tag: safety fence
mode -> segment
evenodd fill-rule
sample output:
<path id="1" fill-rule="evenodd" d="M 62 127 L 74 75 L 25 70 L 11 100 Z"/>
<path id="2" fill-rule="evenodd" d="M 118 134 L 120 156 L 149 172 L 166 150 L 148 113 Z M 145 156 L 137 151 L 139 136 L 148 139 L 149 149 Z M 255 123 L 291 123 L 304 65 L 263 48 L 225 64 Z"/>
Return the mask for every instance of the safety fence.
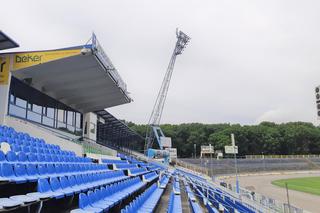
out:
<path id="1" fill-rule="evenodd" d="M 318 154 L 308 154 L 304 155 L 246 155 L 245 158 L 248 159 L 273 159 L 277 158 L 282 159 L 295 159 L 304 158 L 302 159 L 307 158 L 320 158 L 320 155 Z"/>

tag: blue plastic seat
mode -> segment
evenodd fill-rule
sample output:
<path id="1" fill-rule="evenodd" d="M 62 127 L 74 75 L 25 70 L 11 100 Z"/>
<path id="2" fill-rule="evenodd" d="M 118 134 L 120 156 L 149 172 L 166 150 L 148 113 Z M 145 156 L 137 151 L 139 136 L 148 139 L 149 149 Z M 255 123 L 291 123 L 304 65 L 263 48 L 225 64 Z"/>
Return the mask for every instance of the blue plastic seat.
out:
<path id="1" fill-rule="evenodd" d="M 27 172 L 26 167 L 24 164 L 16 164 L 14 165 L 14 169 L 15 175 L 19 178 L 23 178 L 31 182 L 33 182 L 37 181 L 38 178 L 33 176 L 29 176 Z"/>
<path id="2" fill-rule="evenodd" d="M 1 165 L 2 175 L 3 177 L 12 182 L 20 183 L 24 183 L 27 182 L 27 179 L 22 177 L 17 177 L 14 172 L 12 164 L 6 163 L 2 163 Z"/>
<path id="3" fill-rule="evenodd" d="M 21 149 L 20 145 L 19 145 L 14 144 L 10 145 L 11 150 L 14 152 L 20 152 L 21 150 Z"/>
<path id="4" fill-rule="evenodd" d="M 31 144 L 32 143 L 28 140 L 25 140 L 23 143 L 24 146 L 30 146 Z"/>
<path id="5" fill-rule="evenodd" d="M 23 146 L 22 148 L 22 152 L 29 153 L 30 152 L 30 148 L 27 146 Z"/>
<path id="6" fill-rule="evenodd" d="M 73 195 L 73 191 L 68 189 L 64 190 L 63 190 L 59 181 L 58 178 L 54 177 L 50 178 L 50 184 L 52 191 L 56 192 L 61 193 L 67 196 L 71 196 Z"/>
<path id="7" fill-rule="evenodd" d="M 3 162 L 7 161 L 6 160 L 5 154 L 0 150 L 0 163 Z"/>
<path id="8" fill-rule="evenodd" d="M 61 187 L 63 191 L 64 192 L 68 194 L 78 193 L 81 191 L 76 189 L 75 189 L 71 187 L 71 184 L 67 178 L 63 176 L 64 177 L 60 177 L 59 179 L 60 181 Z"/>
<path id="9" fill-rule="evenodd" d="M 69 165 L 67 164 L 62 164 L 62 170 L 65 175 L 69 175 L 70 173 Z"/>
<path id="10" fill-rule="evenodd" d="M 71 187 L 78 192 L 82 192 L 80 191 L 84 190 L 84 187 L 80 184 L 82 183 L 78 181 L 80 180 L 77 181 L 75 176 L 69 176 L 68 179 Z"/>
<path id="11" fill-rule="evenodd" d="M 35 164 L 26 164 L 26 169 L 27 173 L 30 178 L 34 178 L 37 179 L 42 177 L 39 175 Z"/>
<path id="12" fill-rule="evenodd" d="M 40 162 L 47 162 L 45 160 L 45 156 L 42 154 L 38 154 L 37 157 L 37 161 Z"/>
<path id="13" fill-rule="evenodd" d="M 43 177 L 48 177 L 49 176 L 47 168 L 45 164 L 38 164 L 37 167 L 38 173 L 41 177 L 45 178 Z"/>
<path id="14" fill-rule="evenodd" d="M 27 196 L 35 197 L 41 199 L 46 198 L 50 198 L 48 197 L 59 199 L 64 197 L 64 193 L 58 192 L 53 192 L 47 179 L 39 179 L 38 182 L 38 192 L 36 192 L 28 193 Z"/>
<path id="15" fill-rule="evenodd" d="M 17 156 L 18 157 L 18 161 L 22 163 L 24 163 L 28 161 L 27 156 L 24 152 L 19 152 Z"/>
<path id="16" fill-rule="evenodd" d="M 38 151 L 34 146 L 30 146 L 30 153 L 37 154 L 38 152 Z"/>
<path id="17" fill-rule="evenodd" d="M 62 165 L 60 164 L 55 164 L 56 173 L 58 174 L 62 174 L 63 173 L 62 169 Z"/>
<path id="18" fill-rule="evenodd" d="M 27 157 L 29 162 L 31 162 L 32 163 L 37 162 L 37 156 L 33 153 L 29 153 Z"/>
<path id="19" fill-rule="evenodd" d="M 58 157 L 56 155 L 52 155 L 52 162 L 58 162 Z"/>
<path id="20" fill-rule="evenodd" d="M 109 205 L 107 205 L 107 203 L 102 200 L 101 194 L 99 189 L 95 189 L 93 193 L 93 191 L 89 191 L 87 195 L 89 199 L 90 206 L 94 208 L 101 209 L 103 211 L 105 211 L 109 209 Z"/>
<path id="21" fill-rule="evenodd" d="M 119 202 L 120 202 L 119 200 L 115 199 L 111 199 L 112 197 L 112 192 L 110 192 L 110 185 L 106 187 L 101 187 L 100 190 L 101 197 L 103 201 L 104 202 L 109 205 L 109 208 L 113 207 L 113 206 Z"/>
<path id="22" fill-rule="evenodd" d="M 9 179 L 3 176 L 2 167 L 0 163 L 0 182 L 9 182 Z"/>
<path id="23" fill-rule="evenodd" d="M 57 174 L 56 170 L 54 165 L 50 163 L 46 164 L 46 165 L 48 173 L 48 176 L 53 177 L 59 176 L 59 174 Z"/>
<path id="24" fill-rule="evenodd" d="M 84 210 L 87 211 L 89 211 L 97 213 L 103 212 L 103 209 L 99 208 L 95 208 L 91 206 L 91 202 L 90 198 L 92 193 L 94 192 L 90 191 L 89 190 L 88 195 L 86 195 L 82 193 L 79 196 L 79 207 Z"/>
<path id="25" fill-rule="evenodd" d="M 45 157 L 45 161 L 48 162 L 52 162 L 52 159 L 50 155 L 46 154 Z"/>
<path id="26" fill-rule="evenodd" d="M 8 162 L 16 162 L 17 160 L 17 156 L 15 152 L 11 151 L 9 151 L 8 153 L 7 151 L 6 158 Z"/>

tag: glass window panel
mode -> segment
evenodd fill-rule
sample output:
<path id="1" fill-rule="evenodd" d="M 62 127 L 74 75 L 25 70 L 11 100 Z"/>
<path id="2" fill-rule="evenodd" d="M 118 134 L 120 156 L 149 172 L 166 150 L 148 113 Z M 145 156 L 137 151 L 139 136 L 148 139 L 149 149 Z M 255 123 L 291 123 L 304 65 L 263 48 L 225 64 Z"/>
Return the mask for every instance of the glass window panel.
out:
<path id="1" fill-rule="evenodd" d="M 54 109 L 52 108 L 47 108 L 47 115 L 46 116 L 50 118 L 54 118 Z"/>
<path id="2" fill-rule="evenodd" d="M 27 118 L 29 120 L 36 122 L 41 123 L 41 114 L 36 113 L 31 111 L 28 111 Z"/>
<path id="3" fill-rule="evenodd" d="M 24 108 L 22 108 L 12 104 L 10 104 L 9 113 L 11 115 L 23 118 L 25 118 L 26 114 L 26 109 Z"/>
<path id="4" fill-rule="evenodd" d="M 70 125 L 74 126 L 74 112 L 70 111 L 67 111 L 67 124 Z"/>
<path id="5" fill-rule="evenodd" d="M 38 113 L 40 113 L 41 115 L 42 111 L 42 106 L 41 106 L 34 104 L 33 103 L 32 111 Z"/>
<path id="6" fill-rule="evenodd" d="M 18 98 L 16 98 L 16 105 L 21 107 L 25 108 L 27 103 L 25 100 Z"/>
<path id="7" fill-rule="evenodd" d="M 76 126 L 77 128 L 81 128 L 81 122 L 82 124 L 81 115 L 80 113 L 76 113 Z"/>

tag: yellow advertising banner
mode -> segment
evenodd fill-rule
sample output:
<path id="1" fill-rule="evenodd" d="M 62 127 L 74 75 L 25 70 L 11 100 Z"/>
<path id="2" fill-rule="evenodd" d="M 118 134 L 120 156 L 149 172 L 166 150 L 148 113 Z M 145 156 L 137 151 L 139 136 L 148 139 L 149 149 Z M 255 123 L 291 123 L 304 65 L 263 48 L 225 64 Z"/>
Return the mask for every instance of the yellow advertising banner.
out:
<path id="1" fill-rule="evenodd" d="M 13 55 L 13 71 L 24 68 L 52 61 L 64 58 L 81 54 L 81 49 L 75 49 L 71 50 L 60 50 L 52 51 L 34 52 L 18 53 Z"/>
<path id="2" fill-rule="evenodd" d="M 0 54 L 0 85 L 6 85 L 8 84 L 9 72 L 10 61 L 10 57 L 9 55 L 5 55 L 1 56 Z"/>

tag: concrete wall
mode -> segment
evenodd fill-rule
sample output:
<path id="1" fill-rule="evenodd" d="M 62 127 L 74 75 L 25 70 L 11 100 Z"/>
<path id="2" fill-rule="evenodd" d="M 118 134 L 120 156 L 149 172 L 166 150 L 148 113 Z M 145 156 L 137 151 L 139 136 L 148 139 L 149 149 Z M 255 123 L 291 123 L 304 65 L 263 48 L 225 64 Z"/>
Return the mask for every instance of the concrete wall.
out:
<path id="1" fill-rule="evenodd" d="M 101 161 L 101 159 L 111 159 L 120 160 L 120 158 L 115 156 L 105 155 L 90 153 L 85 154 L 87 155 L 87 157 L 99 160 L 99 163 L 103 163 Z"/>
<path id="2" fill-rule="evenodd" d="M 5 121 L 5 125 L 12 127 L 17 131 L 24 132 L 30 134 L 31 136 L 44 139 L 47 143 L 52 144 L 58 145 L 64 150 L 74 151 L 75 152 L 77 156 L 82 156 L 83 152 L 83 150 L 82 146 L 66 139 L 61 138 L 55 135 L 54 132 L 50 132 L 50 130 L 45 130 L 47 129 L 40 128 L 36 125 L 27 121 L 8 116 L 6 116 Z"/>

